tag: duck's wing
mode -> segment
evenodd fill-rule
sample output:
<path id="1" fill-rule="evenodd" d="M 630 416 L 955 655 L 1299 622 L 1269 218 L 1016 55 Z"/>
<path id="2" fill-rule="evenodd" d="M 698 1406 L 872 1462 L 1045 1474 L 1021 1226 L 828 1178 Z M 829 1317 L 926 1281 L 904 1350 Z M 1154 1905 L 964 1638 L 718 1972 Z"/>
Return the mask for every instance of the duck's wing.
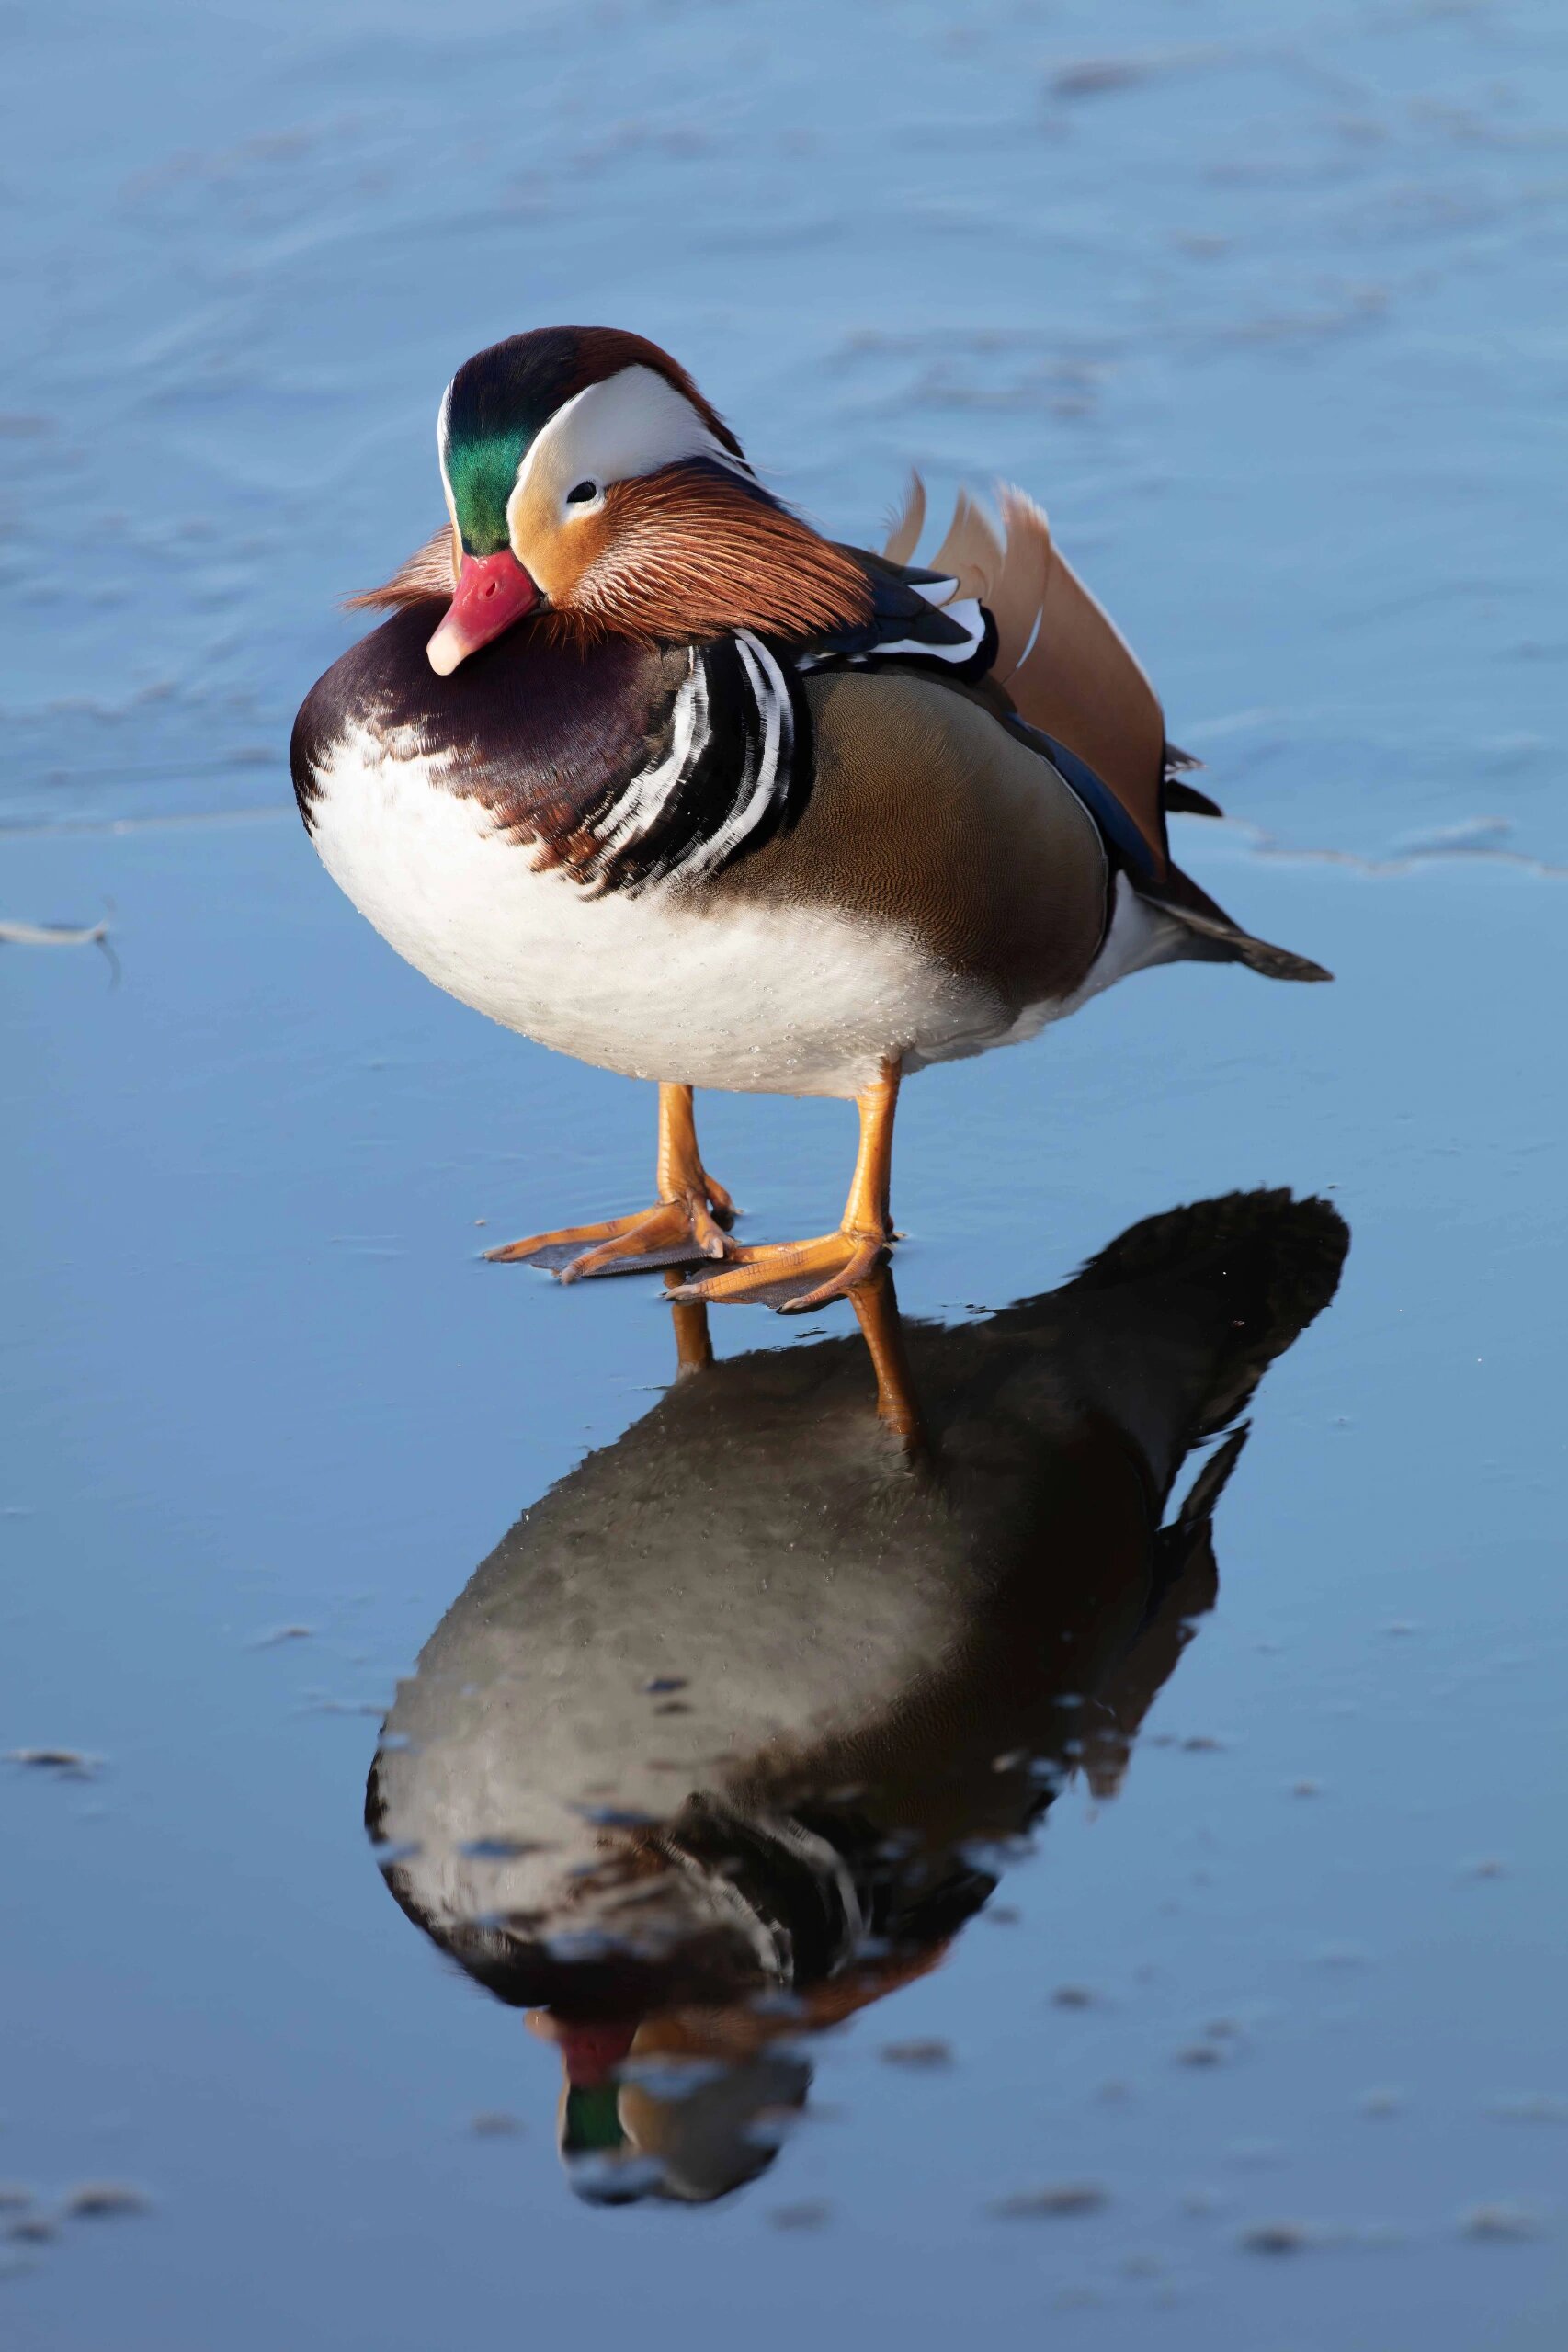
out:
<path id="1" fill-rule="evenodd" d="M 851 549 L 871 588 L 870 620 L 798 652 L 798 666 L 874 667 L 914 661 L 960 684 L 985 687 L 997 705 L 1083 765 L 1123 812 L 1144 844 L 1151 872 L 1162 875 L 1169 859 L 1164 817 L 1180 754 L 1168 763 L 1163 712 L 1150 682 L 1119 632 L 1055 548 L 1044 512 L 1020 492 L 1006 486 L 999 493 L 1000 528 L 968 493 L 960 491 L 949 526 L 928 567 L 911 562 L 926 510 L 924 487 L 915 476 L 905 508 L 881 555 Z M 1177 787 L 1177 799 L 1190 804 L 1189 789 Z"/>
<path id="2" fill-rule="evenodd" d="M 1169 860 L 1165 827 L 1166 743 L 1164 714 L 1150 681 L 1118 630 L 1053 544 L 1045 512 L 1017 490 L 1005 487 L 999 494 L 1004 529 L 1001 563 L 988 586 L 1000 637 L 994 676 L 1028 724 L 1070 751 L 1115 795 L 1153 852 L 1157 872 Z"/>
<path id="3" fill-rule="evenodd" d="M 803 647 L 777 648 L 782 663 L 819 692 L 836 673 L 901 680 L 917 698 L 926 732 L 945 736 L 960 723 L 953 703 L 973 704 L 960 731 L 977 739 L 965 756 L 999 775 L 1005 767 L 997 731 L 1035 755 L 1037 775 L 1052 773 L 1092 820 L 1109 866 L 1165 918 L 1158 960 L 1239 960 L 1269 978 L 1318 982 L 1331 976 L 1315 962 L 1251 936 L 1170 860 L 1164 817 L 1170 807 L 1217 809 L 1179 779 L 1191 758 L 1166 746 L 1161 706 L 1122 638 L 1052 548 L 1043 515 L 1018 493 L 1004 498 L 1006 535 L 1003 539 L 973 502 L 963 498 L 935 564 L 921 569 L 863 551 L 854 551 L 870 585 L 873 609 L 868 623 Z M 877 699 L 835 702 L 831 733 L 887 726 L 890 715 Z M 983 811 L 971 812 L 970 839 L 976 848 L 991 832 Z M 901 549 L 908 536 L 907 518 L 890 542 Z M 885 830 L 869 829 L 885 858 Z M 821 756 L 826 708 L 816 718 Z M 868 756 L 866 773 L 883 764 Z"/>
<path id="4" fill-rule="evenodd" d="M 923 483 L 914 475 L 906 504 L 881 554 L 853 549 L 871 588 L 872 618 L 858 628 L 790 652 L 796 669 L 914 670 L 981 699 L 1007 731 L 1045 756 L 1092 816 L 1111 861 L 1171 921 L 1169 955 L 1242 961 L 1269 977 L 1312 982 L 1330 977 L 1321 966 L 1248 934 L 1171 862 L 1165 819 L 1172 810 L 1219 816 L 1219 805 L 1185 778 L 1200 762 L 1168 743 L 1160 700 L 1125 639 L 1055 547 L 1045 513 L 1021 491 L 999 488 L 1000 526 L 965 492 L 929 567 L 911 562 L 927 511 Z"/>
<path id="5" fill-rule="evenodd" d="M 846 549 L 866 575 L 872 608 L 868 619 L 790 650 L 796 669 L 805 672 L 826 668 L 869 668 L 883 665 L 928 664 L 942 675 L 971 685 L 988 676 L 994 665 L 998 642 L 996 624 L 975 594 L 963 594 L 964 581 L 952 570 L 898 563 L 869 550 Z"/>
<path id="6" fill-rule="evenodd" d="M 949 528 L 927 566 L 912 562 L 926 517 L 926 492 L 917 475 L 881 554 L 848 549 L 867 576 L 873 604 L 869 621 L 795 652 L 798 667 L 870 667 L 915 662 L 954 682 L 983 688 L 1001 714 L 1014 715 L 1048 744 L 1063 751 L 1093 778 L 1092 796 L 1111 801 L 1142 845 L 1135 862 L 1158 881 L 1169 867 L 1165 816 L 1172 809 L 1219 815 L 1213 801 L 1183 780 L 1183 772 L 1199 764 L 1167 744 L 1162 709 L 1150 681 L 1114 624 L 1056 548 L 1045 513 L 1019 490 L 999 488 L 999 524 L 966 492 L 960 493 Z"/>

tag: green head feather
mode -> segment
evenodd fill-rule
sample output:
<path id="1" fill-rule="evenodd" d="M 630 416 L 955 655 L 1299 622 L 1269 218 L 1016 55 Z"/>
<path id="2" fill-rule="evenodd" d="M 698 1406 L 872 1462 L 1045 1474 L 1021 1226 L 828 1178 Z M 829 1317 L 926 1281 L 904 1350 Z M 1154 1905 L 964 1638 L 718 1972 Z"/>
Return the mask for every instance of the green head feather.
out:
<path id="1" fill-rule="evenodd" d="M 533 437 L 530 433 L 515 431 L 449 439 L 446 452 L 446 468 L 463 549 L 480 558 L 500 552 L 510 544 L 506 508 L 517 480 L 518 468 Z"/>

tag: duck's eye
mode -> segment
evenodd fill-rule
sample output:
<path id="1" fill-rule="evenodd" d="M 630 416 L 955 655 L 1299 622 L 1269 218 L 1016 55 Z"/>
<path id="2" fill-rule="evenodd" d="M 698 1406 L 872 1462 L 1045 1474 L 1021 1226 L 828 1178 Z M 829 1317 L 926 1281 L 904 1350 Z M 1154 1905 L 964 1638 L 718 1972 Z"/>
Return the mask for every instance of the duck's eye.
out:
<path id="1" fill-rule="evenodd" d="M 584 480 L 575 484 L 567 494 L 566 504 L 583 504 L 590 502 L 599 495 L 598 484 L 591 480 Z"/>

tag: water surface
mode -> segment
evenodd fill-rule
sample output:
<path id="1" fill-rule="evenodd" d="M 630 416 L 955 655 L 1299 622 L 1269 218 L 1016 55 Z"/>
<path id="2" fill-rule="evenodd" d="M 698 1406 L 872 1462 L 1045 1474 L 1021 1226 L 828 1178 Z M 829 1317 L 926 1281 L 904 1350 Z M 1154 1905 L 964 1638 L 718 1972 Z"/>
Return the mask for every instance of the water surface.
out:
<path id="1" fill-rule="evenodd" d="M 142 2210 L 0 2239 L 5 2340 L 25 2351 L 420 2347 L 460 2330 L 786 2346 L 1030 2332 L 1097 2349 L 1243 2342 L 1277 2352 L 1556 2346 L 1567 2307 L 1568 2051 L 1562 2028 L 1562 29 L 1545 7 L 467 11 L 85 6 L 9 24 L 1 917 L 108 922 L 118 971 L 96 949 L 6 949 L 4 1750 L 75 1752 L 78 1767 L 7 1763 L 2 2232 L 108 2181 Z M 1227 825 L 1182 822 L 1178 854 L 1264 936 L 1322 958 L 1332 991 L 1199 967 L 1140 978 L 1035 1047 L 926 1074 L 902 1110 L 895 1205 L 912 1376 L 936 1423 L 1018 1301 L 1053 1357 L 994 1466 L 1000 1517 L 1100 1676 L 1032 1684 L 984 1804 L 978 1748 L 898 1750 L 920 1895 L 838 2021 L 779 2015 L 717 2054 L 762 2074 L 706 2138 L 757 2169 L 709 2200 L 575 2195 L 557 2145 L 562 2055 L 389 1899 L 363 1826 L 383 1715 L 507 1533 L 606 1491 L 700 1384 L 671 1390 L 670 1311 L 641 1280 L 563 1290 L 474 1260 L 484 1242 L 645 1196 L 653 1108 L 645 1093 L 490 1030 L 405 970 L 317 869 L 287 801 L 281 748 L 299 694 L 344 641 L 331 606 L 432 528 L 430 421 L 455 358 L 542 318 L 604 317 L 659 335 L 815 513 L 867 534 L 919 463 L 1025 481 L 1144 653 Z M 1184 1208 L 1264 1188 L 1324 1203 L 1350 1251 L 1333 1297 L 1272 1355 L 1216 1496 L 1211 1415 L 1169 1382 L 1211 1278 L 1189 1284 L 1186 1339 L 1102 1335 L 1095 1442 L 1115 1479 L 1074 1453 L 1085 1260 Z M 882 1493 L 912 1474 L 871 1418 L 871 1376 L 842 1308 L 803 1330 L 715 1312 L 714 1400 L 812 1396 Z M 820 1230 L 846 1173 L 842 1108 L 710 1099 L 704 1149 L 761 1235 Z M 703 1697 L 668 1500 L 605 1725 Z M 756 1625 L 714 1617 L 733 1707 Z"/>

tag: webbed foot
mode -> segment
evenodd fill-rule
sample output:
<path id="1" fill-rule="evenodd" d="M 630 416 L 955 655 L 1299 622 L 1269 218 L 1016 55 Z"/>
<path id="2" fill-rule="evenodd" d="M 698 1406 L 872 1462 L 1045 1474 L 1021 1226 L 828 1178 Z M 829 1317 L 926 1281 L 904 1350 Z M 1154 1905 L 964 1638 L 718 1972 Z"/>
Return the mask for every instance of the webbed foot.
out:
<path id="1" fill-rule="evenodd" d="M 699 1184 L 642 1211 L 597 1222 L 538 1233 L 483 1253 L 488 1262 L 528 1262 L 555 1273 L 566 1283 L 604 1274 L 648 1271 L 735 1255 L 727 1234 L 735 1214 L 733 1203 L 724 1188 L 704 1175 Z"/>
<path id="2" fill-rule="evenodd" d="M 727 1236 L 737 1212 L 729 1192 L 706 1173 L 698 1146 L 690 1086 L 666 1083 L 660 1087 L 657 1173 L 658 1201 L 649 1209 L 622 1217 L 537 1233 L 483 1253 L 491 1263 L 528 1262 L 555 1273 L 564 1283 L 602 1275 L 653 1270 L 735 1255 Z"/>
<path id="3" fill-rule="evenodd" d="M 721 1273 L 700 1278 L 689 1278 L 670 1294 L 677 1300 L 709 1304 L 746 1303 L 767 1305 L 782 1312 L 797 1313 L 810 1311 L 848 1294 L 871 1278 L 884 1260 L 892 1244 L 892 1233 L 844 1230 L 799 1243 L 733 1247 L 731 1264 Z"/>

